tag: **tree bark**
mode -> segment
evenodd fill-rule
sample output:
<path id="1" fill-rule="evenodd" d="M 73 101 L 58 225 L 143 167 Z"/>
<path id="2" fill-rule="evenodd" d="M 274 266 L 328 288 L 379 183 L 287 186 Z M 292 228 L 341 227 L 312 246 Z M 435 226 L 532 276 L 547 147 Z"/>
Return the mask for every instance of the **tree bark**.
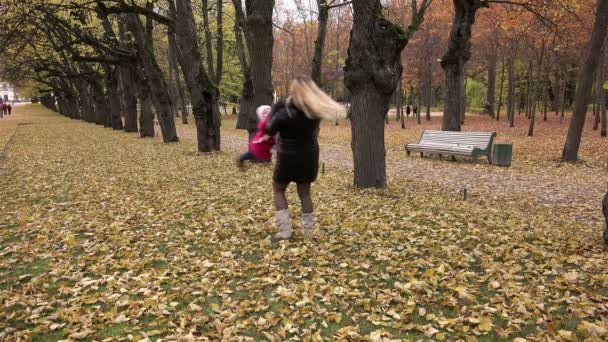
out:
<path id="1" fill-rule="evenodd" d="M 390 99 L 394 92 L 403 70 L 401 63 L 400 56 L 410 37 L 418 28 L 422 21 L 422 16 L 413 15 L 415 19 L 407 32 L 384 18 L 380 1 L 354 0 L 352 4 L 354 9 L 354 17 L 345 69 L 345 83 L 350 92 L 352 101 L 351 127 L 352 137 L 351 145 L 353 153 L 354 167 L 354 185 L 359 188 L 385 188 L 387 184 L 385 159 L 384 120 L 387 114 Z"/>
<path id="2" fill-rule="evenodd" d="M 250 68 L 248 63 L 245 49 L 245 45 L 243 42 L 243 32 L 245 17 L 242 7 L 241 0 L 232 0 L 235 8 L 235 23 L 234 30 L 236 47 L 243 76 L 243 87 L 240 99 L 239 100 L 239 110 L 236 128 L 248 130 L 250 134 L 256 130 L 256 121 L 251 122 L 255 117 L 253 101 L 253 84 L 251 78 Z"/>
<path id="3" fill-rule="evenodd" d="M 515 109 L 515 73 L 514 60 L 515 58 L 511 50 L 507 56 L 508 81 L 509 82 L 508 87 L 508 98 L 507 102 L 508 102 L 507 108 L 508 116 L 510 127 L 514 127 Z"/>
<path id="4" fill-rule="evenodd" d="M 75 82 L 77 88 L 80 105 L 81 111 L 81 115 L 83 120 L 90 123 L 94 122 L 94 109 L 91 97 L 90 87 L 86 80 L 80 79 Z"/>
<path id="5" fill-rule="evenodd" d="M 465 64 L 471 57 L 471 40 L 472 27 L 475 21 L 475 15 L 477 10 L 487 5 L 486 1 L 476 0 L 453 0 L 454 12 L 454 16 L 452 28 L 450 33 L 447 53 L 441 58 L 441 66 L 445 73 L 446 81 L 446 97 L 442 129 L 448 131 L 461 131 L 461 113 L 465 96 L 462 85 L 465 77 Z"/>
<path id="6" fill-rule="evenodd" d="M 179 62 L 177 57 L 177 53 L 178 47 L 175 38 L 175 33 L 172 29 L 169 35 L 169 48 L 174 52 L 171 55 L 175 78 L 177 95 L 179 98 L 179 106 L 178 110 L 181 112 L 182 124 L 187 125 L 188 123 L 188 112 L 187 103 L 180 75 L 180 71 Z"/>
<path id="7" fill-rule="evenodd" d="M 425 85 L 424 89 L 425 95 L 426 119 L 426 121 L 431 121 L 431 112 L 432 90 L 432 63 L 431 58 L 432 54 L 429 39 L 430 32 L 428 32 L 425 41 L 425 45 L 427 45 L 427 52 L 428 56 L 425 57 Z M 428 28 L 428 22 L 427 24 L 427 30 L 430 31 L 430 28 Z"/>
<path id="8" fill-rule="evenodd" d="M 177 20 L 175 26 L 176 32 L 177 56 L 183 72 L 185 81 L 191 95 L 192 110 L 197 130 L 198 151 L 203 152 L 219 151 L 221 144 L 219 112 L 215 113 L 214 107 L 219 108 L 218 101 L 218 91 L 209 74 L 205 72 L 203 60 L 198 45 L 194 17 L 190 0 L 177 0 L 175 8 L 170 10 L 175 11 Z"/>
<path id="9" fill-rule="evenodd" d="M 154 116 L 152 108 L 152 103 L 150 97 L 150 89 L 149 84 L 140 65 L 136 70 L 138 89 L 137 93 L 139 98 L 140 107 L 139 124 L 139 130 L 141 138 L 151 137 L 155 136 L 154 120 Z"/>
<path id="10" fill-rule="evenodd" d="M 531 104 L 532 108 L 531 112 L 528 132 L 528 136 L 532 137 L 534 133 L 536 112 L 537 108 L 537 100 L 536 96 L 541 92 L 542 84 L 542 74 L 541 76 L 542 71 L 543 61 L 545 50 L 545 45 L 546 41 L 543 39 L 541 47 L 540 56 L 538 63 L 538 68 L 536 82 L 536 89 L 532 93 L 532 99 Z"/>
<path id="11" fill-rule="evenodd" d="M 207 72 L 209 76 L 214 77 L 215 73 L 214 68 L 213 47 L 208 10 L 209 12 L 208 0 L 202 0 L 203 27 L 204 34 L 205 40 L 205 47 L 207 67 Z"/>
<path id="12" fill-rule="evenodd" d="M 223 0 L 217 0 L 217 14 L 216 19 L 217 29 L 216 52 L 216 57 L 217 61 L 216 68 L 215 80 L 215 84 L 219 87 L 222 79 L 223 71 L 223 55 L 224 45 L 223 22 Z"/>
<path id="13" fill-rule="evenodd" d="M 137 101 L 137 96 L 136 77 L 134 69 L 137 66 L 131 65 L 129 66 L 121 66 L 120 73 L 121 71 L 121 77 L 123 93 L 123 100 L 125 105 L 124 109 L 125 117 L 125 126 L 124 128 L 125 132 L 138 132 Z"/>
<path id="14" fill-rule="evenodd" d="M 124 121 L 124 130 L 128 133 L 134 133 L 138 132 L 138 124 L 137 101 L 138 97 L 137 92 L 137 67 L 136 63 L 130 63 L 128 64 L 121 64 L 119 68 L 122 93 Z M 124 20 L 119 20 L 118 25 L 120 42 L 126 49 L 133 49 L 132 35 L 127 34 L 126 24 Z"/>
<path id="15" fill-rule="evenodd" d="M 327 25 L 329 14 L 329 8 L 327 0 L 317 0 L 318 16 L 318 24 L 317 37 L 315 41 L 313 58 L 312 61 L 312 68 L 311 77 L 316 83 L 320 87 L 322 87 L 322 82 L 321 78 L 322 70 L 322 64 L 326 37 Z"/>
<path id="16" fill-rule="evenodd" d="M 608 4 L 608 0 L 598 0 L 594 26 L 591 37 L 588 50 L 582 67 L 579 72 L 574 109 L 562 155 L 562 161 L 572 162 L 578 160 L 578 153 L 579 149 L 586 117 L 586 112 L 594 77 L 593 77 L 601 58 L 600 52 L 603 44 L 608 33 Z"/>
<path id="17" fill-rule="evenodd" d="M 151 40 L 147 38 L 142 25 L 137 15 L 133 13 L 127 13 L 128 28 L 133 34 L 137 47 L 137 56 L 142 67 L 151 92 L 151 99 L 156 110 L 157 116 L 161 129 L 162 136 L 164 142 L 175 142 L 179 141 L 177 136 L 173 111 L 173 107 L 166 82 L 159 66 L 155 59 Z"/>
<path id="18" fill-rule="evenodd" d="M 490 53 L 487 60 L 488 62 L 488 78 L 487 91 L 486 102 L 489 106 L 489 113 L 493 118 L 495 114 L 494 112 L 495 92 L 496 81 L 497 61 L 498 58 L 496 48 L 494 45 L 493 49 Z"/>
<path id="19" fill-rule="evenodd" d="M 601 134 L 600 132 L 601 137 L 607 137 L 607 118 L 608 96 L 608 90 L 603 90 L 604 96 L 603 102 L 603 106 L 600 116 L 601 114 L 601 130 L 600 128 Z"/>
<path id="20" fill-rule="evenodd" d="M 106 121 L 106 116 L 108 116 L 109 110 L 107 100 L 103 91 L 103 85 L 100 77 L 96 75 L 97 76 L 91 76 L 90 79 L 91 88 L 93 93 L 93 97 L 95 109 L 95 123 L 99 125 L 105 125 Z"/>
<path id="21" fill-rule="evenodd" d="M 257 119 L 255 113 L 255 108 L 262 105 L 269 105 L 273 103 L 272 65 L 273 63 L 273 44 L 274 46 L 272 19 L 273 11 L 275 0 L 248 0 L 246 11 L 247 16 L 244 21 L 246 38 L 250 59 L 250 72 L 252 84 L 253 96 L 249 115 L 248 126 L 250 133 L 256 130 Z"/>
<path id="22" fill-rule="evenodd" d="M 501 75 L 501 80 L 499 94 L 499 98 L 498 109 L 496 113 L 496 120 L 499 121 L 500 119 L 500 113 L 502 108 L 503 96 L 504 83 L 505 75 L 505 66 L 504 57 L 502 58 Z"/>
<path id="23" fill-rule="evenodd" d="M 604 107 L 603 100 L 604 97 L 603 94 L 602 86 L 605 79 L 605 72 L 604 63 L 600 62 L 598 77 L 596 83 L 596 90 L 595 99 L 597 110 L 595 111 L 593 127 L 594 131 L 598 130 L 601 118 L 601 113 Z"/>
<path id="24" fill-rule="evenodd" d="M 180 116 L 177 106 L 177 86 L 175 80 L 175 69 L 174 62 L 175 58 L 174 57 L 175 51 L 171 47 L 172 33 L 172 29 L 168 29 L 168 46 L 167 50 L 168 72 L 168 83 L 169 93 L 173 106 L 173 111 L 175 118 Z"/>
<path id="25" fill-rule="evenodd" d="M 122 130 L 123 126 L 121 114 L 122 110 L 120 95 L 120 91 L 119 87 L 120 83 L 119 75 L 120 71 L 118 66 L 106 65 L 104 67 L 106 70 L 106 85 L 109 108 L 111 121 L 111 125 L 112 129 L 117 130 Z"/>
<path id="26" fill-rule="evenodd" d="M 601 137 L 607 137 L 607 119 L 606 115 L 608 104 L 608 89 L 604 89 L 602 84 L 601 92 L 603 98 L 602 105 L 602 109 L 600 115 Z M 604 68 L 608 65 L 608 45 L 605 45 L 604 50 Z M 604 82 L 605 78 L 601 81 Z M 608 44 L 606 42 L 603 44 Z M 604 73 L 606 72 L 605 68 Z"/>

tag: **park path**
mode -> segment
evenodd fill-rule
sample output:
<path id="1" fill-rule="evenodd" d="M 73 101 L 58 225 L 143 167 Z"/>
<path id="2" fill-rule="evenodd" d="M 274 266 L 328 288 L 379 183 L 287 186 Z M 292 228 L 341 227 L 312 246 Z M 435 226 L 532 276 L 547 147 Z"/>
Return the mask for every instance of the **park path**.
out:
<path id="1" fill-rule="evenodd" d="M 562 172 L 531 173 L 518 171 L 514 168 L 500 168 L 464 161 L 453 162 L 440 160 L 433 158 L 405 157 L 405 153 L 388 152 L 387 161 L 387 174 L 390 182 L 411 181 L 421 182 L 440 187 L 446 192 L 457 196 L 465 187 L 472 196 L 494 196 L 514 198 L 521 196 L 531 198 L 543 205 L 559 209 L 576 209 L 564 211 L 569 213 L 571 219 L 585 223 L 601 225 L 604 221 L 601 211 L 601 200 L 606 191 L 606 182 L 608 182 L 608 171 L 598 175 L 593 175 L 597 170 L 585 170 L 580 167 L 565 166 Z M 334 146 L 324 146 L 321 140 L 321 161 L 329 169 L 353 170 L 352 155 L 349 149 L 341 149 Z M 244 132 L 225 129 L 222 133 L 222 145 L 224 149 L 233 150 L 240 153 L 246 149 L 247 141 Z M 179 136 L 191 141 L 195 141 L 195 131 L 193 126 L 178 125 Z M 593 177 L 579 177 L 585 173 L 591 173 Z"/>

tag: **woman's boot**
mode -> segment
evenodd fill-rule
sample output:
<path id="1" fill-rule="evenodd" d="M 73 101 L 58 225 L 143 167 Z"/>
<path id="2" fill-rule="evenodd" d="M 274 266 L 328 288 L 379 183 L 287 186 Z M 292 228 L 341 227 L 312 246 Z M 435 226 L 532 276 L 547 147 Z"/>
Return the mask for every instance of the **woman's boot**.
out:
<path id="1" fill-rule="evenodd" d="M 302 216 L 302 221 L 301 226 L 302 234 L 305 238 L 309 239 L 312 238 L 314 231 L 314 214 L 312 213 L 303 213 Z"/>
<path id="2" fill-rule="evenodd" d="M 279 228 L 279 232 L 275 236 L 275 238 L 280 239 L 290 239 L 293 231 L 291 223 L 291 217 L 290 213 L 288 209 L 283 210 L 277 211 L 276 216 L 276 224 Z"/>

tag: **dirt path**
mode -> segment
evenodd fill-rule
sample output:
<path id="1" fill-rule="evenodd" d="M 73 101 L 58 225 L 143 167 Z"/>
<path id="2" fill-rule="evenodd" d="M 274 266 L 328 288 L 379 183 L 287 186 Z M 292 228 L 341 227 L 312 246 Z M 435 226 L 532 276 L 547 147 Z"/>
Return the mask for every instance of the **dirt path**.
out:
<path id="1" fill-rule="evenodd" d="M 524 196 L 534 198 L 538 203 L 555 208 L 571 208 L 576 206 L 576 216 L 569 215 L 576 221 L 601 225 L 604 221 L 601 211 L 601 202 L 606 190 L 607 173 L 590 180 L 588 176 L 581 179 L 576 174 L 586 171 L 574 166 L 563 166 L 564 170 L 560 173 L 553 172 L 544 174 L 519 172 L 511 168 L 501 168 L 464 161 L 453 162 L 434 158 L 405 157 L 405 153 L 390 153 L 387 157 L 387 173 L 389 177 L 389 183 L 402 180 L 419 181 L 442 187 L 448 191 L 459 192 L 466 188 L 470 194 L 482 196 L 502 196 L 511 197 Z M 352 170 L 352 156 L 350 151 L 326 146 L 321 142 L 321 161 L 328 169 L 335 168 Z M 246 150 L 246 137 L 244 133 L 231 130 L 223 130 L 222 147 L 239 152 Z M 195 136 L 194 126 L 180 126 L 178 135 L 194 142 Z"/>

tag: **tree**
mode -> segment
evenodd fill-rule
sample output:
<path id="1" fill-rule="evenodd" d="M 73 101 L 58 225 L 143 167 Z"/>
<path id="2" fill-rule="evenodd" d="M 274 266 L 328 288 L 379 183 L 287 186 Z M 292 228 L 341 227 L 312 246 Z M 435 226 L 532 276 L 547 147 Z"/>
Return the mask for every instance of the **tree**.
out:
<path id="1" fill-rule="evenodd" d="M 197 41 L 196 26 L 190 0 L 176 0 L 174 12 L 176 17 L 176 42 L 178 59 L 184 74 L 185 82 L 191 95 L 192 111 L 197 129 L 198 150 L 202 152 L 219 151 L 221 140 L 219 111 L 215 111 L 213 107 L 218 107 L 218 89 L 204 69 L 203 61 Z"/>
<path id="2" fill-rule="evenodd" d="M 488 2 L 479 0 L 453 0 L 454 12 L 454 17 L 448 45 L 448 50 L 441 59 L 441 65 L 445 73 L 446 85 L 446 99 L 444 112 L 442 129 L 449 131 L 461 131 L 461 109 L 463 105 L 464 96 L 462 84 L 463 80 L 466 75 L 464 70 L 465 64 L 471 57 L 471 35 L 476 13 L 480 8 L 488 6 Z"/>
<path id="3" fill-rule="evenodd" d="M 141 22 L 136 13 L 126 13 L 128 29 L 132 32 L 137 48 L 137 54 L 139 62 L 150 87 L 151 99 L 156 110 L 157 116 L 161 129 L 162 136 L 164 142 L 176 142 L 180 139 L 177 138 L 173 109 L 173 106 L 165 79 L 159 66 L 155 59 L 151 41 L 146 38 L 145 32 Z"/>
<path id="4" fill-rule="evenodd" d="M 249 53 L 250 61 L 250 73 L 253 93 L 252 100 L 252 111 L 248 113 L 249 123 L 248 127 L 250 132 L 255 131 L 256 120 L 255 109 L 259 106 L 273 103 L 272 65 L 273 61 L 273 48 L 274 42 L 273 37 L 272 14 L 275 0 L 247 0 L 246 15 L 244 22 L 246 41 Z"/>
<path id="5" fill-rule="evenodd" d="M 578 86 L 576 90 L 574 109 L 562 155 L 562 161 L 569 162 L 573 162 L 578 160 L 578 153 L 580 145 L 587 112 L 587 108 L 590 97 L 594 79 L 594 75 L 601 58 L 601 52 L 608 30 L 608 0 L 598 0 L 594 25 L 589 44 L 583 64 L 578 76 Z"/>
<path id="6" fill-rule="evenodd" d="M 247 129 L 251 137 L 256 130 L 257 121 L 255 111 L 258 106 L 273 103 L 272 71 L 273 59 L 273 50 L 272 13 L 274 6 L 274 0 L 247 0 L 246 11 L 243 11 L 243 5 L 241 0 L 233 0 L 235 11 L 235 32 L 236 44 L 243 75 L 243 88 L 240 100 L 239 113 L 237 124 L 237 129 Z M 241 32 L 245 37 L 245 44 L 243 44 Z"/>
<path id="7" fill-rule="evenodd" d="M 377 187 L 382 188 L 387 187 L 384 138 L 384 123 L 390 99 L 394 93 L 403 70 L 401 62 L 401 53 L 410 38 L 419 28 L 423 21 L 424 13 L 433 0 L 423 0 L 419 10 L 416 9 L 417 1 L 413 1 L 412 21 L 406 32 L 398 25 L 391 22 L 384 17 L 380 1 L 353 0 L 352 4 L 354 9 L 354 19 L 345 69 L 345 83 L 351 94 L 352 102 L 351 124 L 352 138 L 351 144 L 354 163 L 354 186 L 361 188 Z"/>

